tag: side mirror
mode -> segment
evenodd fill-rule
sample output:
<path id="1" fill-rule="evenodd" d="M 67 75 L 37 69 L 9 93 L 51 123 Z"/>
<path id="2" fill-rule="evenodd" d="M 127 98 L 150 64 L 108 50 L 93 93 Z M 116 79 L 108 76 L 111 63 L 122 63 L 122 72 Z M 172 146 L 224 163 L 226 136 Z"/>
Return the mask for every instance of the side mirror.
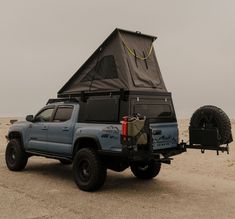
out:
<path id="1" fill-rule="evenodd" d="M 33 122 L 34 119 L 33 115 L 27 115 L 26 117 L 26 121 Z"/>

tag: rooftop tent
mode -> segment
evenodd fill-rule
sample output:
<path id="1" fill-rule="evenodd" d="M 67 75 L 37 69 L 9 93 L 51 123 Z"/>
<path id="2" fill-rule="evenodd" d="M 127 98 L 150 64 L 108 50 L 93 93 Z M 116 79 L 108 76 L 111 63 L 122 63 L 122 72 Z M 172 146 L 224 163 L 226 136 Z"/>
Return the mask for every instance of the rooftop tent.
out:
<path id="1" fill-rule="evenodd" d="M 79 94 L 79 93 L 88 91 L 90 92 L 118 90 L 122 89 L 132 91 L 148 91 L 167 92 L 159 67 L 153 47 L 153 42 L 157 37 L 142 34 L 138 32 L 132 32 L 119 29 L 115 29 L 110 35 L 98 48 L 91 56 L 78 70 L 64 86 L 59 90 L 58 95 L 59 97 Z"/>

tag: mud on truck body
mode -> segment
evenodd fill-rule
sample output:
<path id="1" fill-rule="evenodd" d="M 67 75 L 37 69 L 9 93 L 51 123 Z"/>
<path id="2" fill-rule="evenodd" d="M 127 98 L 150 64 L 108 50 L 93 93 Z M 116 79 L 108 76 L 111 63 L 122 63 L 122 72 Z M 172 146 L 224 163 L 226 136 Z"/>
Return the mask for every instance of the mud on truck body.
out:
<path id="1" fill-rule="evenodd" d="M 101 45 L 62 88 L 58 93 L 58 98 L 49 100 L 46 106 L 34 116 L 28 115 L 25 122 L 17 122 L 12 125 L 7 136 L 9 142 L 6 149 L 6 162 L 9 169 L 15 171 L 24 169 L 30 156 L 35 155 L 58 159 L 63 164 L 73 164 L 73 170 L 75 181 L 80 189 L 90 191 L 98 189 L 104 184 L 108 169 L 121 172 L 130 167 L 135 177 L 143 179 L 151 179 L 158 175 L 162 163 L 170 164 L 173 156 L 183 153 L 189 148 L 204 150 L 228 151 L 228 144 L 232 142 L 231 125 L 228 117 L 220 108 L 213 106 L 205 106 L 198 109 L 192 116 L 189 127 L 189 143 L 180 142 L 177 121 L 171 94 L 166 89 L 154 51 L 153 42 L 156 37 L 128 31 L 116 29 Z"/>

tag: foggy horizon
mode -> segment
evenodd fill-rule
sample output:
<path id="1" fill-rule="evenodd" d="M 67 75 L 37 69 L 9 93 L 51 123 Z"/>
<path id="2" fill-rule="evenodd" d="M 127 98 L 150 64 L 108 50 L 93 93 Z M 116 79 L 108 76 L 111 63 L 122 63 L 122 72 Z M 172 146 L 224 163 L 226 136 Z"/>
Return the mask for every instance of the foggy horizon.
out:
<path id="1" fill-rule="evenodd" d="M 163 78 L 168 91 L 172 93 L 177 118 L 189 118 L 198 107 L 205 105 L 215 105 L 223 109 L 231 118 L 235 118 L 235 101 L 231 98 L 234 92 L 235 72 L 234 62 L 235 58 L 235 46 L 234 42 L 235 36 L 235 2 L 231 0 L 223 1 L 202 0 L 198 1 L 192 1 L 180 0 L 176 2 L 164 1 L 127 2 L 122 0 L 117 2 L 104 0 L 98 2 L 64 1 L 57 0 L 37 1 L 21 0 L 23 1 L 5 2 L 1 1 L 0 14 L 1 33 L 0 48 L 1 66 L 0 95 L 2 102 L 0 110 L 0 117 L 11 116 L 17 116 L 24 117 L 28 114 L 34 114 L 44 106 L 49 98 L 55 98 L 61 88 L 115 28 L 120 28 L 157 36 L 158 38 L 154 43 L 154 47 Z"/>

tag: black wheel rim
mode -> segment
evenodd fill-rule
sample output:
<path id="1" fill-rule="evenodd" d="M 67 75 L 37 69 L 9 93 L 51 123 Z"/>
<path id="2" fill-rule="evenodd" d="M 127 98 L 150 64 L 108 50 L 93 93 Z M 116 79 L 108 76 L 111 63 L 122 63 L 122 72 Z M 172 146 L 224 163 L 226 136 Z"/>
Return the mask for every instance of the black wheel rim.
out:
<path id="1" fill-rule="evenodd" d="M 88 182 L 90 180 L 91 176 L 91 172 L 90 163 L 86 160 L 81 160 L 78 164 L 78 175 L 81 181 L 84 182 Z"/>
<path id="2" fill-rule="evenodd" d="M 138 168 L 140 171 L 146 171 L 149 167 L 149 165 L 147 164 L 141 164 L 143 165 L 139 165 Z"/>
<path id="3" fill-rule="evenodd" d="M 11 147 L 9 150 L 8 156 L 8 160 L 11 165 L 15 164 L 16 160 L 16 152 L 15 148 Z"/>
<path id="4" fill-rule="evenodd" d="M 216 121 L 214 116 L 212 115 L 214 114 L 207 112 L 209 113 L 203 113 L 200 125 L 200 127 L 205 128 L 217 128 L 217 121 Z"/>

